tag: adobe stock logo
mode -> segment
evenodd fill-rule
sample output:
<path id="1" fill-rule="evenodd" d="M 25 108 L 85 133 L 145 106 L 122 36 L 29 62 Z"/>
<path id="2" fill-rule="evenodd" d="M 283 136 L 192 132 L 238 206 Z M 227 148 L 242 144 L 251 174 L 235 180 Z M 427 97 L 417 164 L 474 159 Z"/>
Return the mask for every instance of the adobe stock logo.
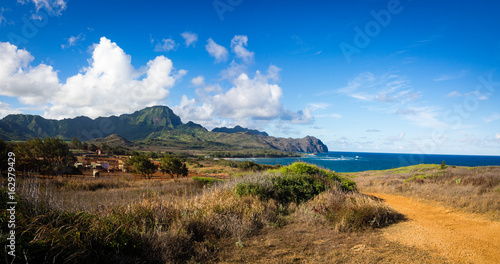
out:
<path id="1" fill-rule="evenodd" d="M 352 61 L 351 57 L 354 53 L 359 54 L 363 48 L 366 48 L 370 43 L 372 39 L 376 37 L 380 34 L 382 29 L 388 26 L 392 20 L 393 15 L 399 14 L 403 11 L 403 7 L 399 0 L 390 0 L 387 4 L 387 8 L 383 10 L 377 11 L 371 10 L 370 13 L 373 18 L 374 19 L 366 23 L 363 29 L 357 26 L 352 29 L 356 32 L 353 41 L 353 45 L 346 42 L 341 42 L 339 46 L 342 51 L 347 62 L 349 63 Z"/>
<path id="2" fill-rule="evenodd" d="M 33 39 L 38 34 L 40 29 L 44 27 L 48 24 L 50 18 L 58 15 L 54 11 L 57 7 L 58 2 L 54 0 L 50 6 L 45 6 L 41 9 L 36 11 L 36 19 L 33 15 L 30 19 L 26 14 L 21 18 L 22 22 L 21 32 L 16 33 L 11 31 L 7 36 L 10 43 L 17 46 L 28 43 L 30 39 Z"/>
<path id="3" fill-rule="evenodd" d="M 224 13 L 229 12 L 233 12 L 235 8 L 236 7 L 240 5 L 243 1 L 244 0 L 214 0 L 212 4 L 221 22 L 225 21 L 224 20 Z"/>

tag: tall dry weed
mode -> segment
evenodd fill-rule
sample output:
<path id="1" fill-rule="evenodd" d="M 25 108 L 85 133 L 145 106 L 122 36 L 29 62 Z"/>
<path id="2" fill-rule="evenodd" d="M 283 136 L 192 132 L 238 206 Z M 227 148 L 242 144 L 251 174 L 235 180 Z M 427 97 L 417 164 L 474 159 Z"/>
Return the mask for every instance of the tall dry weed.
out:
<path id="1" fill-rule="evenodd" d="M 297 211 L 301 220 L 325 222 L 324 220 L 332 225 L 337 231 L 344 232 L 362 231 L 368 229 L 383 227 L 404 219 L 404 217 L 376 198 L 356 192 L 343 192 L 337 189 L 333 189 L 325 192 L 319 195 L 310 201 L 300 206 Z M 324 218 L 317 218 L 321 216 Z"/>

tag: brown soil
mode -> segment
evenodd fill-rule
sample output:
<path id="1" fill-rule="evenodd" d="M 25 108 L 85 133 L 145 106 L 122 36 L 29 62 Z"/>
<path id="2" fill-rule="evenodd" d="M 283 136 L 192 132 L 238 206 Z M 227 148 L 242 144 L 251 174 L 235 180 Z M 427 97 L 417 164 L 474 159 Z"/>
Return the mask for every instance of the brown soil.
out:
<path id="1" fill-rule="evenodd" d="M 409 220 L 383 229 L 383 236 L 390 241 L 398 242 L 402 244 L 436 252 L 443 257 L 447 258 L 457 263 L 500 263 L 500 223 L 487 220 L 486 218 L 476 215 L 459 212 L 406 197 L 393 195 L 371 193 L 373 195 L 382 199 L 389 205 L 397 211 L 405 215 Z"/>

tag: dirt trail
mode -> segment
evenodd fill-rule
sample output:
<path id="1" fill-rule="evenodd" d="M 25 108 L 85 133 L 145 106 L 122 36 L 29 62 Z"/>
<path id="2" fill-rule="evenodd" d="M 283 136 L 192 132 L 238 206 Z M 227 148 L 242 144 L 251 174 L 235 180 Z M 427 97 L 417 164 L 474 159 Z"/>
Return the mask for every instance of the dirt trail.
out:
<path id="1" fill-rule="evenodd" d="M 409 220 L 390 226 L 384 230 L 384 235 L 387 239 L 398 242 L 403 244 L 434 251 L 446 258 L 458 263 L 500 263 L 500 223 L 487 220 L 479 216 L 454 211 L 443 207 L 432 205 L 402 196 L 383 194 L 371 193 L 371 195 L 384 199 L 386 203 L 399 212 L 406 216 Z"/>

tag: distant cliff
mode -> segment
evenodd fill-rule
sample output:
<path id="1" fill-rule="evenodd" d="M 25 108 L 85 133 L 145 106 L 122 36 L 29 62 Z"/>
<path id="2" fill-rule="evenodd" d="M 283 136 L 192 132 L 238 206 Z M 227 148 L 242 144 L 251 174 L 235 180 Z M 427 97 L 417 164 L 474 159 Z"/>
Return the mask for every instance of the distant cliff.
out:
<path id="1" fill-rule="evenodd" d="M 58 120 L 50 120 L 37 115 L 26 115 L 20 114 L 7 116 L 0 121 L 0 137 L 7 141 L 23 141 L 34 138 L 55 137 L 60 137 L 66 140 L 70 140 L 75 137 L 82 141 L 101 142 L 95 139 L 110 137 L 103 142 L 115 142 L 120 145 L 132 145 L 133 141 L 139 141 L 143 144 L 153 144 L 175 147 L 179 149 L 238 149 L 263 148 L 294 152 L 308 152 L 312 153 L 327 152 L 327 147 L 318 139 L 310 136 L 300 139 L 270 137 L 267 133 L 240 127 L 231 128 L 220 128 L 209 131 L 201 125 L 191 122 L 185 123 L 169 108 L 165 106 L 153 106 L 130 114 L 92 119 L 83 116 L 70 119 Z"/>
<path id="2" fill-rule="evenodd" d="M 298 139 L 290 138 L 284 138 L 264 137 L 263 140 L 272 147 L 283 151 L 296 152 L 317 153 L 321 153 L 328 152 L 327 146 L 320 140 L 312 136 L 308 136 L 303 138 Z"/>

